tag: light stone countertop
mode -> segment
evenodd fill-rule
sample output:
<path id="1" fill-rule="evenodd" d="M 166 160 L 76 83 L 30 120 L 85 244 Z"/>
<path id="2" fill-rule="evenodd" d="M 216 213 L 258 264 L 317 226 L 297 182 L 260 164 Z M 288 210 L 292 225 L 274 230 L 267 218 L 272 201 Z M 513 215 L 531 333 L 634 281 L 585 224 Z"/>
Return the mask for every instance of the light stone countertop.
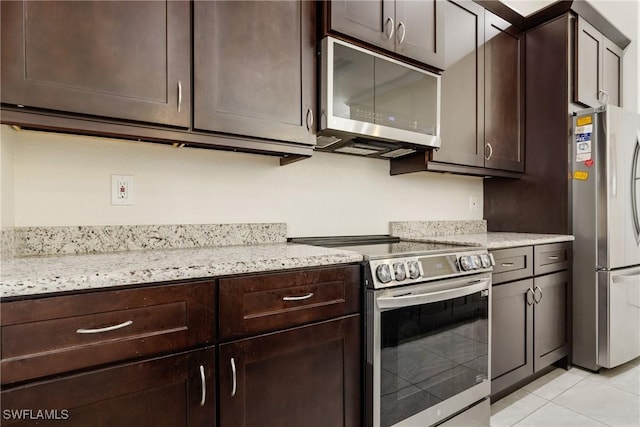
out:
<path id="1" fill-rule="evenodd" d="M 575 238 L 571 235 L 549 234 L 523 233 L 501 232 L 485 232 L 487 233 L 449 235 L 422 237 L 414 240 L 429 242 L 455 244 L 461 245 L 485 247 L 488 249 L 498 249 L 525 246 L 573 241 Z"/>
<path id="2" fill-rule="evenodd" d="M 357 262 L 363 261 L 362 255 L 354 252 L 297 244 L 276 243 L 269 244 L 225 246 L 201 248 L 148 250 L 76 255 L 64 255 L 11 258 L 3 260 L 0 269 L 0 297 L 3 298 L 128 285 L 249 273 Z"/>

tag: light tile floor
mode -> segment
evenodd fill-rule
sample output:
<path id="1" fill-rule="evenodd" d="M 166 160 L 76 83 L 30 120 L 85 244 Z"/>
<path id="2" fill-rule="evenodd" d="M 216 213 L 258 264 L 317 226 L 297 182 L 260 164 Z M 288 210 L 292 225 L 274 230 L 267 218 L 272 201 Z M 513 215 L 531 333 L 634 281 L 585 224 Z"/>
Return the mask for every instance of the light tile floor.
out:
<path id="1" fill-rule="evenodd" d="M 557 369 L 520 389 L 491 405 L 491 427 L 567 427 L 605 426 L 616 427 L 640 427 L 640 357 L 626 364 L 610 370 L 602 369 L 599 374 L 573 367 L 568 370 Z"/>

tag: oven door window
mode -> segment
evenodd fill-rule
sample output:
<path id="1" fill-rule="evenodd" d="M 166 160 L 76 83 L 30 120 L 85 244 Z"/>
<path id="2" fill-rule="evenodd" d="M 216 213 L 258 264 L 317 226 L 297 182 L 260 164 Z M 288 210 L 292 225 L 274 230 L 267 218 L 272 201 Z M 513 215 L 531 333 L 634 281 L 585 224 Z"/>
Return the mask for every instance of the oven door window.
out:
<path id="1" fill-rule="evenodd" d="M 488 297 L 478 293 L 440 302 L 399 308 L 381 312 L 381 345 L 380 410 L 381 426 L 387 427 L 429 408 L 488 379 Z"/>

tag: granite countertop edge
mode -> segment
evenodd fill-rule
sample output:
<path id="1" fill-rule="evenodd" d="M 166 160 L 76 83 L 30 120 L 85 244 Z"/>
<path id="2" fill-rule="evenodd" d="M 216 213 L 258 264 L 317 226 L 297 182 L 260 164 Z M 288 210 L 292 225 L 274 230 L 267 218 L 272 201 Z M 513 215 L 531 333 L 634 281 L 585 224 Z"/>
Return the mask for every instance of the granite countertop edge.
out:
<path id="1" fill-rule="evenodd" d="M 501 232 L 488 232 L 484 233 L 449 235 L 425 237 L 418 240 L 423 242 L 440 243 L 474 246 L 483 247 L 489 249 L 500 249 L 543 244 L 567 242 L 574 241 L 575 237 L 573 235 L 553 234 L 525 233 Z"/>
<path id="2" fill-rule="evenodd" d="M 361 262 L 363 258 L 361 254 L 349 251 L 288 243 L 245 245 L 202 248 L 145 250 L 94 254 L 22 257 L 3 260 L 0 270 L 0 299 L 19 297 L 47 295 L 64 292 L 148 284 L 181 280 L 201 279 L 249 273 L 268 272 L 298 268 L 314 267 Z"/>

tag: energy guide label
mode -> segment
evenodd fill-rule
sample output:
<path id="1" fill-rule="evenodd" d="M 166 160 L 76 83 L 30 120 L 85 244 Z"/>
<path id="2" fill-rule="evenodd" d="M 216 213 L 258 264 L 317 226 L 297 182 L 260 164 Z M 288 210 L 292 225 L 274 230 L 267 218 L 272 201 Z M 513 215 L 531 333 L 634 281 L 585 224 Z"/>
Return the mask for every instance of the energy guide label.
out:
<path id="1" fill-rule="evenodd" d="M 592 135 L 593 125 L 589 123 L 588 125 L 578 126 L 575 129 L 576 158 L 576 162 L 581 162 L 592 159 Z"/>

